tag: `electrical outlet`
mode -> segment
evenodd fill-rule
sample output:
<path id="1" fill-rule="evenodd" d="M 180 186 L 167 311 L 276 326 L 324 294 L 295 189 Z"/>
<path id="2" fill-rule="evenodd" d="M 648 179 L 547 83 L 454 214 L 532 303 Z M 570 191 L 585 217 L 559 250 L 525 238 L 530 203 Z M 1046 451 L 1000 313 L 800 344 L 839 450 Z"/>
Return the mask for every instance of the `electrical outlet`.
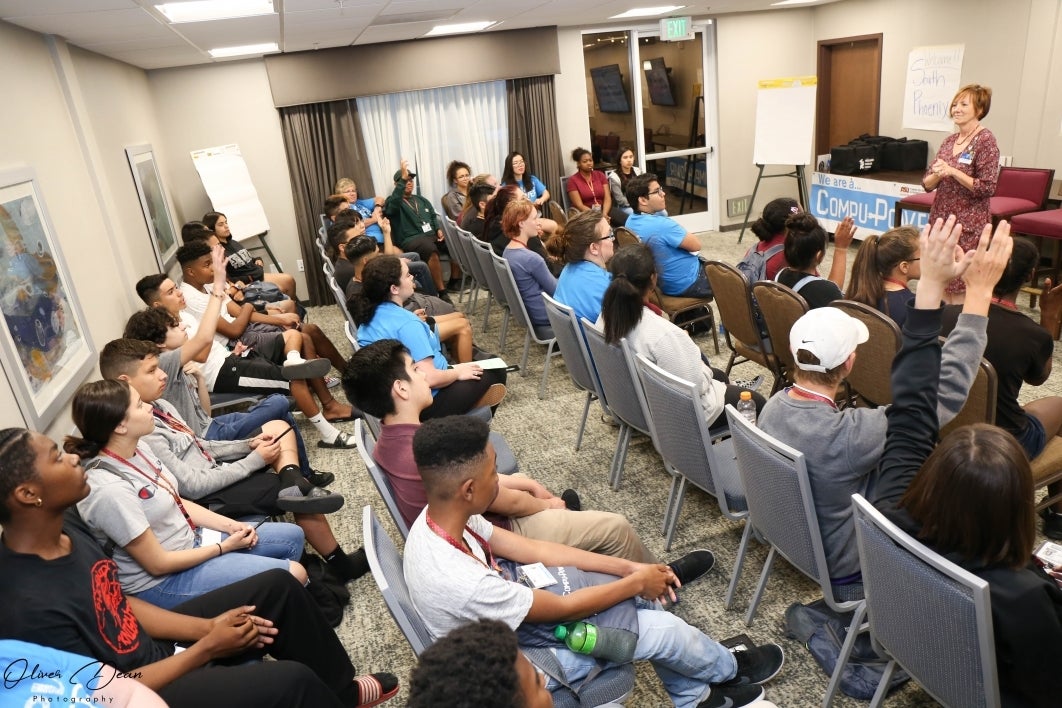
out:
<path id="1" fill-rule="evenodd" d="M 302 259 L 297 259 L 296 263 L 297 265 L 297 271 L 300 272 L 304 272 L 305 270 L 304 263 Z"/>
<path id="2" fill-rule="evenodd" d="M 1009 167 L 1013 165 L 1013 156 L 1000 156 L 1000 165 Z"/>

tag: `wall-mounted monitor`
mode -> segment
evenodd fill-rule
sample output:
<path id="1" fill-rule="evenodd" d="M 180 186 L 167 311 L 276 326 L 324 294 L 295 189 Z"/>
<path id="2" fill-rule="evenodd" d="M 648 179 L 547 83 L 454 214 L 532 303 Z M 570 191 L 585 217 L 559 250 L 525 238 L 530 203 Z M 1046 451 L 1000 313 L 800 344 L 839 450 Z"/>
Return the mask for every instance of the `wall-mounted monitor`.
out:
<path id="1" fill-rule="evenodd" d="M 631 110 L 621 72 L 618 63 L 589 69 L 600 111 L 607 113 L 627 113 Z"/>
<path id="2" fill-rule="evenodd" d="M 676 106 L 676 101 L 671 86 L 669 71 L 662 56 L 644 61 L 646 82 L 651 103 L 655 105 L 668 106 Z"/>

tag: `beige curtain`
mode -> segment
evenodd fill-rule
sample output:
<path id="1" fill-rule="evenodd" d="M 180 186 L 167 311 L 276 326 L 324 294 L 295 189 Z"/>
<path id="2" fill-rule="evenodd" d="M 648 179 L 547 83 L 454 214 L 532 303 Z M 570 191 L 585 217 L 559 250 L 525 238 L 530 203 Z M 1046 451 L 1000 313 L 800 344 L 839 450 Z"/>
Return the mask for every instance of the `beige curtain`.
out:
<path id="1" fill-rule="evenodd" d="M 511 149 L 520 152 L 529 160 L 532 172 L 543 181 L 550 192 L 550 198 L 562 204 L 561 185 L 564 163 L 556 119 L 556 103 L 553 75 L 548 75 L 510 80 L 506 82 L 509 138 Z"/>
<path id="2" fill-rule="evenodd" d="M 296 218 L 299 225 L 299 241 L 306 272 L 309 299 L 312 304 L 328 304 L 334 300 L 323 273 L 320 255 L 315 245 L 324 199 L 331 194 L 336 180 L 341 177 L 351 177 L 359 186 L 359 199 L 372 196 L 372 182 L 358 121 L 356 103 L 353 99 L 279 108 L 288 166 L 292 184 Z"/>

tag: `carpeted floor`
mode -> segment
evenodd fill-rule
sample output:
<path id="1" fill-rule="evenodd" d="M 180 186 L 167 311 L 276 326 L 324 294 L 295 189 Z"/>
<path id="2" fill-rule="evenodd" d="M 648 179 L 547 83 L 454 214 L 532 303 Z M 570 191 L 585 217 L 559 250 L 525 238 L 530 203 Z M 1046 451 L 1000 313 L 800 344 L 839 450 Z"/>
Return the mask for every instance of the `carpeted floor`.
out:
<path id="1" fill-rule="evenodd" d="M 722 607 L 743 525 L 724 520 L 714 498 L 695 490 L 687 494 L 672 550 L 665 553 L 661 526 L 670 480 L 648 438 L 634 438 L 619 491 L 612 491 L 607 484 L 607 473 L 616 442 L 617 429 L 603 422 L 600 407 L 592 407 L 581 451 L 573 449 L 585 395 L 575 390 L 559 357 L 553 359 L 546 398 L 538 398 L 545 348 L 533 344 L 526 376 L 510 373 L 508 393 L 494 420 L 493 429 L 504 435 L 516 454 L 522 472 L 542 482 L 557 494 L 569 486 L 579 491 L 584 507 L 623 512 L 631 521 L 650 550 L 666 561 L 698 548 L 708 548 L 716 554 L 715 570 L 683 592 L 676 613 L 714 638 L 722 639 L 745 633 L 756 643 L 775 641 L 786 650 L 786 667 L 767 687 L 767 697 L 780 706 L 814 706 L 821 703 L 828 680 L 802 645 L 783 637 L 782 613 L 791 602 L 809 602 L 821 595 L 816 586 L 779 558 L 751 628 L 744 625 L 744 615 L 767 551 L 754 543 L 731 612 Z M 399 676 L 404 685 L 416 660 L 385 607 L 371 576 L 350 584 L 353 599 L 338 632 L 356 666 L 363 672 L 389 670 Z M 313 448 L 316 435 L 305 420 L 300 421 L 315 467 L 334 472 L 338 478 L 332 489 L 346 496 L 346 507 L 329 517 L 337 536 L 348 551 L 361 546 L 362 507 L 371 503 L 395 540 L 399 538 L 356 453 Z M 473 323 L 477 345 L 518 364 L 525 331 L 511 326 L 506 346 L 498 341 L 501 317 L 494 307 L 487 328 L 483 326 L 483 291 Z M 739 245 L 736 232 L 700 234 L 706 256 L 736 263 L 754 238 L 750 232 Z M 667 706 L 669 702 L 649 664 L 639 665 L 636 690 L 628 706 Z M 341 350 L 350 352 L 342 331 L 342 316 L 334 306 L 311 308 L 310 320 L 322 326 Z M 890 707 L 936 705 L 932 699 L 912 682 L 889 697 Z M 1062 389 L 1062 375 L 1055 374 L 1043 388 L 1026 387 L 1024 400 Z M 697 342 L 718 368 L 726 367 L 727 351 L 715 356 L 710 335 L 702 335 Z M 764 371 L 752 363 L 735 367 L 732 377 L 749 379 Z M 842 707 L 862 704 L 842 695 L 834 703 Z M 390 704 L 402 705 L 404 692 Z M 769 378 L 760 392 L 769 393 Z"/>

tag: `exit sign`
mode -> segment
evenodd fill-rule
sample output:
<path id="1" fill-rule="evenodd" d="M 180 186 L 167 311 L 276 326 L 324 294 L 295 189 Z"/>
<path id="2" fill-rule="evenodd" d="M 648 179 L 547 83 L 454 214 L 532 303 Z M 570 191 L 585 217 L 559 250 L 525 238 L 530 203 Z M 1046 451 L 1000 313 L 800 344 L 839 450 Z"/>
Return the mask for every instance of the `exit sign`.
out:
<path id="1" fill-rule="evenodd" d="M 662 38 L 666 41 L 684 41 L 694 39 L 694 34 L 692 28 L 691 16 L 677 17 L 665 18 L 660 20 L 660 33 Z"/>

